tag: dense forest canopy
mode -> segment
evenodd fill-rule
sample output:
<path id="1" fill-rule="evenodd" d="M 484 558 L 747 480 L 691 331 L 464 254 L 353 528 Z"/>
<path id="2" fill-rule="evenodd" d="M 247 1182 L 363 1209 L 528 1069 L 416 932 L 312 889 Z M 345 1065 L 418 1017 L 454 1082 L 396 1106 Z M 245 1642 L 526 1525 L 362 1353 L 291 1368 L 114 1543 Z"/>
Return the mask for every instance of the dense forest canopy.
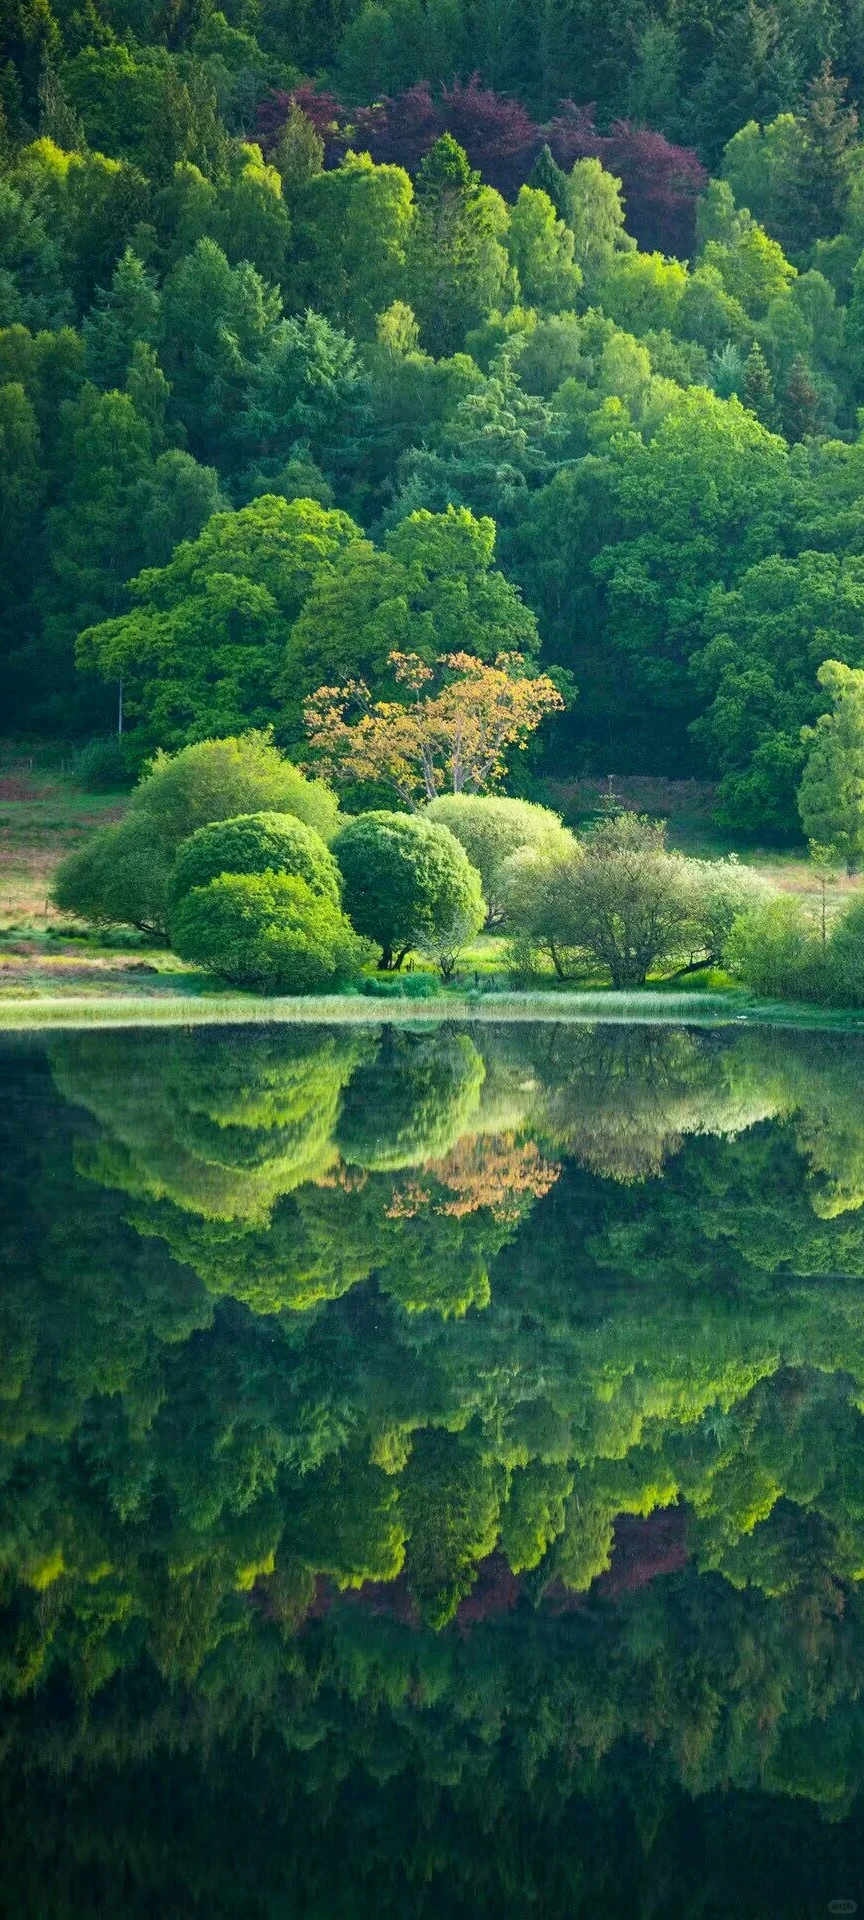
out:
<path id="1" fill-rule="evenodd" d="M 825 659 L 864 665 L 861 408 L 864 404 L 864 15 L 853 0 L 803 4 L 552 4 L 371 0 L 285 7 L 280 0 L 199 0 L 167 10 L 146 0 L 5 0 L 0 73 L 0 669 L 4 707 L 18 731 L 83 740 L 111 729 L 123 695 L 130 761 L 204 735 L 272 723 L 286 748 L 302 746 L 302 702 L 323 683 L 357 672 L 386 697 L 389 646 L 431 657 L 458 645 L 484 659 L 513 648 L 560 675 L 569 710 L 545 724 L 537 749 L 547 773 L 643 771 L 718 779 L 720 815 L 740 830 L 794 837 L 805 727 L 828 707 L 816 673 Z"/>

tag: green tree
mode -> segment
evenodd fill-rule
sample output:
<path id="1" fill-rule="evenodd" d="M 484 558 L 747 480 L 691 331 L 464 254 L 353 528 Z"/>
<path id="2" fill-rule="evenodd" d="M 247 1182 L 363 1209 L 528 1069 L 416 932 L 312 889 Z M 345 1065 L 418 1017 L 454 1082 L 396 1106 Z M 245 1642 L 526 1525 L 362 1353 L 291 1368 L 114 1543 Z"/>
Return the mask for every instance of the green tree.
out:
<path id="1" fill-rule="evenodd" d="M 282 318 L 278 291 L 265 285 L 257 271 L 246 262 L 233 267 L 214 240 L 204 238 L 170 271 L 163 288 L 163 367 L 172 387 L 172 407 L 187 433 L 192 451 L 204 459 L 215 459 L 221 467 L 234 464 L 234 423 L 246 402 L 253 371 Z"/>
<path id="2" fill-rule="evenodd" d="M 389 661 L 393 653 L 415 654 L 429 664 L 442 654 L 469 648 L 473 656 L 490 662 L 503 652 L 534 652 L 538 644 L 536 621 L 517 590 L 494 565 L 495 527 L 490 517 L 476 518 L 468 509 L 449 506 L 441 514 L 418 509 L 385 534 L 383 550 L 362 539 L 346 546 L 336 565 L 322 571 L 289 635 L 283 679 L 289 733 L 299 735 L 303 699 L 318 687 L 344 677 L 363 679 L 377 690 L 398 690 Z"/>
<path id="3" fill-rule="evenodd" d="M 235 513 L 215 513 L 197 539 L 182 543 L 167 566 L 146 571 L 131 584 L 131 597 L 139 603 L 131 612 L 85 630 L 77 647 L 80 663 L 127 685 L 129 717 L 138 722 L 135 741 L 143 753 L 160 745 L 175 749 L 190 740 L 269 724 L 276 709 L 276 690 L 284 670 L 285 639 L 319 574 L 330 571 L 342 550 L 361 537 L 347 514 L 326 509 L 310 499 L 290 502 L 267 494 Z"/>
<path id="4" fill-rule="evenodd" d="M 817 927 L 801 900 L 787 895 L 780 895 L 774 899 L 743 913 L 734 921 L 725 947 L 725 961 L 730 971 L 761 997 L 772 999 L 817 999 L 821 997 L 824 958 Z"/>
<path id="5" fill-rule="evenodd" d="M 406 254 L 414 216 L 414 204 L 410 176 L 399 166 L 375 165 L 367 153 L 348 153 L 339 167 L 311 176 L 296 197 L 296 233 L 289 278 L 290 299 L 295 307 L 313 307 L 344 326 L 357 339 L 374 339 L 377 316 L 403 294 Z"/>
<path id="6" fill-rule="evenodd" d="M 610 974 L 613 988 L 620 989 L 643 984 L 651 967 L 687 953 L 693 908 L 685 862 L 665 852 L 665 826 L 631 814 L 623 814 L 601 822 L 587 842 L 575 880 L 574 922 L 583 946 Z"/>
<path id="7" fill-rule="evenodd" d="M 768 430 L 777 430 L 777 413 L 772 375 L 760 346 L 754 342 L 744 366 L 744 383 L 742 397 L 745 404 Z"/>
<path id="8" fill-rule="evenodd" d="M 534 187 L 523 186 L 512 209 L 505 244 L 510 261 L 518 276 L 519 289 L 524 302 L 545 312 L 557 313 L 574 306 L 582 283 L 581 270 L 574 264 L 574 237 L 564 221 L 557 218 L 554 204 L 546 194 Z"/>
<path id="9" fill-rule="evenodd" d="M 478 875 L 461 846 L 448 829 L 418 816 L 374 812 L 358 816 L 341 828 L 332 845 L 343 876 L 345 909 L 358 932 L 375 941 L 381 950 L 380 968 L 397 970 L 410 950 L 422 937 L 431 943 L 450 932 L 454 915 L 465 913 L 480 928 L 485 912 Z"/>
<path id="10" fill-rule="evenodd" d="M 64 477 L 46 521 L 50 564 L 35 596 L 43 627 L 21 651 L 19 673 L 36 672 L 42 681 L 31 692 L 31 712 L 40 714 L 42 724 L 68 729 L 76 714 L 108 716 L 105 694 L 96 694 L 94 680 L 76 684 L 72 669 L 77 634 L 97 621 L 119 619 L 129 603 L 125 583 L 143 564 L 160 564 L 183 535 L 197 535 L 220 501 L 216 474 L 184 455 L 168 452 L 155 455 L 150 424 L 137 410 L 130 395 L 115 391 L 101 394 L 89 383 L 65 410 L 59 451 Z M 123 672 L 108 675 L 116 686 Z"/>
<path id="11" fill-rule="evenodd" d="M 557 815 L 549 809 L 521 800 L 503 797 L 462 794 L 443 794 L 426 807 L 423 816 L 446 826 L 460 842 L 480 876 L 487 910 L 487 926 L 497 925 L 505 916 L 502 869 L 510 856 L 521 848 L 569 847 L 571 840 Z"/>
<path id="12" fill-rule="evenodd" d="M 708 599 L 705 622 L 706 645 L 696 661 L 696 672 L 708 703 L 693 731 L 707 748 L 709 763 L 721 776 L 719 817 L 741 830 L 769 832 L 773 837 L 788 838 L 795 832 L 795 797 L 805 757 L 800 728 L 818 717 L 820 700 L 815 683 L 816 670 L 827 654 L 854 664 L 864 660 L 864 572 L 857 558 L 805 551 L 792 561 L 774 555 L 749 568 L 729 593 L 716 588 Z"/>
<path id="13" fill-rule="evenodd" d="M 135 344 L 142 341 L 152 346 L 158 335 L 162 303 L 153 277 L 129 246 L 125 251 L 114 272 L 109 289 L 98 289 L 93 309 L 85 319 L 82 330 L 85 344 L 87 374 L 96 384 L 104 388 L 121 387 L 127 378 Z"/>
<path id="14" fill-rule="evenodd" d="M 203 827 L 245 813 L 290 815 L 308 831 L 321 872 L 325 871 L 317 852 L 317 839 L 332 835 L 339 815 L 335 796 L 319 781 L 309 781 L 283 757 L 267 734 L 249 733 L 239 738 L 204 741 L 172 755 L 159 752 L 132 794 L 126 816 L 119 824 L 101 830 L 61 861 L 54 879 L 53 898 L 62 909 L 98 924 L 130 923 L 167 938 L 169 921 L 169 886 L 178 849 Z"/>
<path id="15" fill-rule="evenodd" d="M 814 727 L 803 729 L 802 737 L 808 748 L 798 799 L 801 821 L 810 844 L 823 849 L 846 864 L 847 873 L 855 871 L 864 854 L 864 671 L 851 668 L 832 658 L 822 663 L 816 678 L 827 691 L 832 701 L 832 710 L 820 716 Z"/>
<path id="16" fill-rule="evenodd" d="M 61 860 L 52 881 L 51 898 L 59 909 L 100 927 L 128 923 L 147 933 L 167 938 L 166 880 L 169 866 L 144 814 L 129 814 L 122 822 L 102 828 Z"/>
<path id="17" fill-rule="evenodd" d="M 436 354 L 451 353 L 463 345 L 467 331 L 484 320 L 493 308 L 506 306 L 509 281 L 504 243 L 508 224 L 507 208 L 497 192 L 481 184 L 480 176 L 469 165 L 465 152 L 448 133 L 440 137 L 420 164 L 415 182 L 416 212 L 407 247 L 406 292 L 420 324 L 423 343 Z"/>

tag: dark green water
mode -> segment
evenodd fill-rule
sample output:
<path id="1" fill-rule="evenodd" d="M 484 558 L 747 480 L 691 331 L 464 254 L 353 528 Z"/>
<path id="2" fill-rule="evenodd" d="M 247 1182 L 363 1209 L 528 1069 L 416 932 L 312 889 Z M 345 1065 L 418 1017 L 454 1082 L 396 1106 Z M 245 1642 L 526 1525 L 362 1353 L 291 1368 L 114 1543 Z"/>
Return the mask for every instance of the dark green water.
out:
<path id="1" fill-rule="evenodd" d="M 0 1912 L 20 1920 L 486 1920 L 624 1920 L 789 1920 L 864 1907 L 864 1041 L 826 1033 L 488 1027 L 427 1031 L 275 1030 L 63 1034 L 4 1042 L 0 1156 Z"/>

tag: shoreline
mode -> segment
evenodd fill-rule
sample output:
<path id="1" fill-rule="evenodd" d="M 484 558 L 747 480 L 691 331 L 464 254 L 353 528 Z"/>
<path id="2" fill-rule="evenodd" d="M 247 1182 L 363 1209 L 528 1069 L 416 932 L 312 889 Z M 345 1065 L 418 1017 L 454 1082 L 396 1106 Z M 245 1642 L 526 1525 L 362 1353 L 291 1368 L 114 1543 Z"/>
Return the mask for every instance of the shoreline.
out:
<path id="1" fill-rule="evenodd" d="M 864 1032 L 864 1010 L 827 1009 L 802 1003 L 760 1002 L 738 993 L 697 994 L 639 990 L 614 995 L 609 989 L 579 993 L 470 993 L 417 1000 L 359 995 L 334 995 L 303 998 L 246 996 L 238 994 L 197 996 L 93 995 L 0 999 L 0 1033 L 35 1032 L 65 1028 L 170 1027 L 279 1024 L 439 1024 L 450 1021 L 497 1023 L 513 1022 L 724 1027 L 747 1024 Z"/>

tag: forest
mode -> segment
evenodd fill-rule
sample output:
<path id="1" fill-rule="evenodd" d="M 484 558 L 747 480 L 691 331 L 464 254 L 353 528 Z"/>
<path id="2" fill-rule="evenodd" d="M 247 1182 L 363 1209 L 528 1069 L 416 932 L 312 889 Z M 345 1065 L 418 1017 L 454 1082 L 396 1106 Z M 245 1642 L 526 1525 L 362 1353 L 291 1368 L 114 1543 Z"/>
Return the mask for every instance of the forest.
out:
<path id="1" fill-rule="evenodd" d="M 864 669 L 864 139 L 864 14 L 857 0 L 698 5 L 692 0 L 547 0 L 539 11 L 519 0 L 341 0 L 287 7 L 279 0 L 151 4 L 149 0 L 3 0 L 0 81 L 0 700 L 17 737 L 82 746 L 117 731 L 130 777 L 159 749 L 271 725 L 282 750 L 308 761 L 307 703 L 326 688 L 363 685 L 376 702 L 410 702 L 398 658 L 434 667 L 461 654 L 555 689 L 518 776 L 646 773 L 713 782 L 719 822 L 764 841 L 800 840 L 797 794 L 808 751 L 801 733 L 831 711 L 823 663 Z"/>

